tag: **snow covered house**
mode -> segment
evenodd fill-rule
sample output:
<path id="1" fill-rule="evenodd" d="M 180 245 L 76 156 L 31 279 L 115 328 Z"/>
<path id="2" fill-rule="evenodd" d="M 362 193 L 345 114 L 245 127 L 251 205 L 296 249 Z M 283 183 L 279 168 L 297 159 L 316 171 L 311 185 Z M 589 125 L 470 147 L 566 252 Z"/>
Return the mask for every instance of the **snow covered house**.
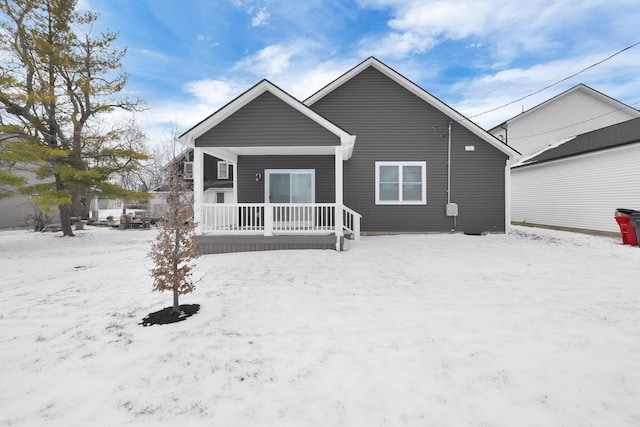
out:
<path id="1" fill-rule="evenodd" d="M 620 232 L 614 217 L 615 208 L 627 208 L 640 210 L 640 117 L 563 140 L 530 156 L 524 157 L 512 169 L 511 179 L 512 189 L 512 220 L 516 223 L 549 226 L 579 231 Z"/>
<path id="2" fill-rule="evenodd" d="M 203 251 L 207 253 L 294 248 L 342 248 L 344 236 L 358 240 L 360 233 L 448 232 L 455 231 L 471 233 L 504 232 L 509 222 L 509 163 L 518 153 L 406 78 L 375 58 L 369 58 L 344 74 L 302 103 L 267 80 L 263 80 L 181 135 L 180 141 L 193 149 L 194 209 Z M 230 163 L 234 182 L 230 202 L 208 203 L 205 187 L 205 166 L 211 157 Z"/>
<path id="3" fill-rule="evenodd" d="M 640 111 L 633 108 L 583 84 L 578 85 L 490 129 L 489 132 L 524 155 L 529 155 L 566 138 L 581 134 L 635 118 L 640 116 Z"/>

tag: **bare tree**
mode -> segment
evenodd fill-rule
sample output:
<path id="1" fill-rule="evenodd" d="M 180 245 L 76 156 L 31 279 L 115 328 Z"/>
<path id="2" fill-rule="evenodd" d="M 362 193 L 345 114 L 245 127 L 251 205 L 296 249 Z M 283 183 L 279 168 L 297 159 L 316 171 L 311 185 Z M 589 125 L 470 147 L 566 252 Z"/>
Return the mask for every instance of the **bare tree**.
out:
<path id="1" fill-rule="evenodd" d="M 179 176 L 178 170 L 174 170 L 168 185 L 167 203 L 168 207 L 167 212 L 161 224 L 162 228 L 152 245 L 149 254 L 155 265 L 150 274 L 154 282 L 153 291 L 173 291 L 173 313 L 180 314 L 179 295 L 190 293 L 195 287 L 191 279 L 193 266 L 192 262 L 201 254 L 196 241 L 195 224 L 192 219 L 193 194 L 189 192 L 188 184 Z"/>
<path id="2" fill-rule="evenodd" d="M 144 152 L 149 158 L 140 163 L 140 168 L 128 171 L 119 175 L 118 180 L 118 184 L 124 188 L 133 191 L 141 191 L 148 192 L 159 188 L 163 188 L 170 178 L 170 173 L 175 165 L 176 157 L 182 150 L 182 145 L 177 140 L 178 134 L 178 129 L 176 124 L 172 121 L 172 126 L 168 133 L 160 142 L 154 141 L 150 144 L 145 137 L 146 147 L 139 150 Z"/>

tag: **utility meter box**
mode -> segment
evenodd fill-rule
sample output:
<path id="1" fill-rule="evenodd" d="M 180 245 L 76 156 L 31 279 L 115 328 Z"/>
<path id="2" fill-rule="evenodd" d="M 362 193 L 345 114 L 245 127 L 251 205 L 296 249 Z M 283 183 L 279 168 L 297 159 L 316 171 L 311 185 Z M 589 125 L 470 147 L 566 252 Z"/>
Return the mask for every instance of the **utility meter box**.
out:
<path id="1" fill-rule="evenodd" d="M 449 216 L 458 216 L 458 204 L 456 203 L 449 203 L 447 204 L 446 205 L 446 215 Z"/>

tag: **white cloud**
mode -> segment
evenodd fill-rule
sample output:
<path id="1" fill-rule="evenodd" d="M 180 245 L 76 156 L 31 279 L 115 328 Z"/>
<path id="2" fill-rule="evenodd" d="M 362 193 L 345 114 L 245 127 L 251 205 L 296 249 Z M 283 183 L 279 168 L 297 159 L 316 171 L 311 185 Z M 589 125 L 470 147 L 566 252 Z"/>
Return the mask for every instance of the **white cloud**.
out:
<path id="1" fill-rule="evenodd" d="M 312 64 L 310 63 L 299 72 L 294 72 L 281 76 L 278 82 L 278 85 L 297 98 L 302 101 L 315 93 L 353 67 L 359 62 L 359 60 L 346 58 L 326 61 Z"/>
<path id="2" fill-rule="evenodd" d="M 306 64 L 311 63 L 318 64 L 316 52 L 323 49 L 319 44 L 313 41 L 305 39 L 297 39 L 284 44 L 276 44 L 267 46 L 256 53 L 244 58 L 237 62 L 231 71 L 249 74 L 260 79 L 266 78 L 275 82 L 281 75 L 290 73 L 294 71 L 300 76 Z"/>
<path id="3" fill-rule="evenodd" d="M 232 69 L 233 72 L 247 74 L 247 80 L 251 78 L 255 79 L 252 83 L 264 78 L 269 80 L 299 100 L 304 100 L 323 87 L 360 62 L 364 58 L 347 56 L 333 57 L 322 44 L 306 39 L 297 39 L 285 44 L 278 44 L 267 46 L 255 54 L 242 59 L 236 63 Z"/>
<path id="4" fill-rule="evenodd" d="M 258 11 L 256 15 L 254 15 L 250 24 L 254 27 L 267 25 L 270 17 L 270 13 L 265 9 L 263 8 Z"/>
<path id="5" fill-rule="evenodd" d="M 508 1 L 459 0 L 455 2 L 448 0 L 425 1 L 421 0 L 361 0 L 360 4 L 367 7 L 382 8 L 390 8 L 392 17 L 387 24 L 391 31 L 385 35 L 376 43 L 369 40 L 369 44 L 377 44 L 374 48 L 380 56 L 389 56 L 398 58 L 416 53 L 422 53 L 430 49 L 439 42 L 446 39 L 457 40 L 472 36 L 482 36 L 494 31 L 502 29 L 506 25 L 514 25 L 515 16 L 526 14 L 524 3 Z"/>
<path id="6" fill-rule="evenodd" d="M 413 54 L 426 52 L 437 43 L 435 39 L 429 36 L 424 36 L 409 32 L 399 33 L 393 32 L 381 39 L 368 38 L 361 41 L 361 52 L 362 56 L 369 56 L 371 55 L 379 57 L 398 58 L 403 58 Z"/>
<path id="7" fill-rule="evenodd" d="M 450 93 L 460 94 L 460 100 L 451 104 L 459 111 L 468 117 L 476 115 L 506 104 L 539 90 L 588 67 L 609 56 L 613 52 L 599 52 L 586 55 L 537 64 L 527 68 L 512 68 L 466 80 L 462 80 L 450 88 Z M 491 127 L 539 104 L 579 83 L 583 83 L 613 98 L 629 104 L 635 103 L 640 101 L 637 89 L 640 85 L 640 77 L 637 73 L 637 65 L 640 61 L 640 50 L 636 51 L 631 50 L 548 89 L 498 110 L 471 119 L 484 127 Z M 633 107 L 638 108 L 637 104 Z"/>
<path id="8" fill-rule="evenodd" d="M 162 52 L 155 50 L 145 49 L 139 48 L 131 49 L 131 56 L 139 60 L 143 57 L 142 61 L 150 61 L 169 62 L 174 61 L 172 57 Z"/>
<path id="9" fill-rule="evenodd" d="M 193 98 L 197 99 L 199 102 L 212 107 L 218 108 L 237 96 L 243 91 L 249 88 L 242 82 L 236 82 L 225 80 L 204 79 L 200 80 L 187 82 L 183 87 L 184 91 Z"/>
<path id="10" fill-rule="evenodd" d="M 298 49 L 294 43 L 286 46 L 281 44 L 267 46 L 255 54 L 244 59 L 238 62 L 233 70 L 246 72 L 268 78 L 279 74 L 285 70 L 290 66 L 290 61 L 292 57 Z"/>
<path id="11" fill-rule="evenodd" d="M 359 5 L 368 8 L 387 10 L 391 17 L 387 23 L 387 31 L 378 35 L 376 40 L 368 39 L 366 44 L 389 56 L 397 58 L 427 51 L 437 44 L 447 40 L 459 40 L 470 39 L 469 43 L 482 43 L 492 57 L 505 63 L 522 56 L 524 52 L 543 54 L 554 51 L 558 53 L 570 46 L 577 49 L 593 33 L 607 34 L 606 41 L 610 43 L 621 37 L 628 41 L 628 28 L 632 27 L 633 17 L 638 18 L 637 4 L 630 0 L 618 0 L 613 4 L 607 0 L 587 0 L 576 3 L 572 0 L 529 0 L 525 2 L 504 0 L 358 0 Z M 588 27 L 593 30 L 585 32 Z"/>

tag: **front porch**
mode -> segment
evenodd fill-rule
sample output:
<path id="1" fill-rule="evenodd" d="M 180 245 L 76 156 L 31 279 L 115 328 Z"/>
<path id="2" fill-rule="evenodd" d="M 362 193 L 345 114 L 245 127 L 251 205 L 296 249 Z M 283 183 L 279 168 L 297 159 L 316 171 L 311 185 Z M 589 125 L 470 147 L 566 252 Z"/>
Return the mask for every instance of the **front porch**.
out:
<path id="1" fill-rule="evenodd" d="M 360 215 L 347 207 L 331 203 L 233 203 L 217 204 L 202 204 L 202 220 L 200 224 L 201 233 L 199 240 L 203 254 L 284 249 L 334 249 L 339 251 L 344 249 L 344 239 L 360 240 Z"/>
<path id="2" fill-rule="evenodd" d="M 194 217 L 204 253 L 215 253 L 246 250 L 321 248 L 342 250 L 345 238 L 359 239 L 360 215 L 343 205 L 343 162 L 351 159 L 356 137 L 323 117 L 265 79 L 180 136 L 180 141 L 193 148 Z M 231 165 L 233 188 L 223 199 L 214 204 L 205 194 L 204 170 L 205 156 L 211 156 Z"/>

